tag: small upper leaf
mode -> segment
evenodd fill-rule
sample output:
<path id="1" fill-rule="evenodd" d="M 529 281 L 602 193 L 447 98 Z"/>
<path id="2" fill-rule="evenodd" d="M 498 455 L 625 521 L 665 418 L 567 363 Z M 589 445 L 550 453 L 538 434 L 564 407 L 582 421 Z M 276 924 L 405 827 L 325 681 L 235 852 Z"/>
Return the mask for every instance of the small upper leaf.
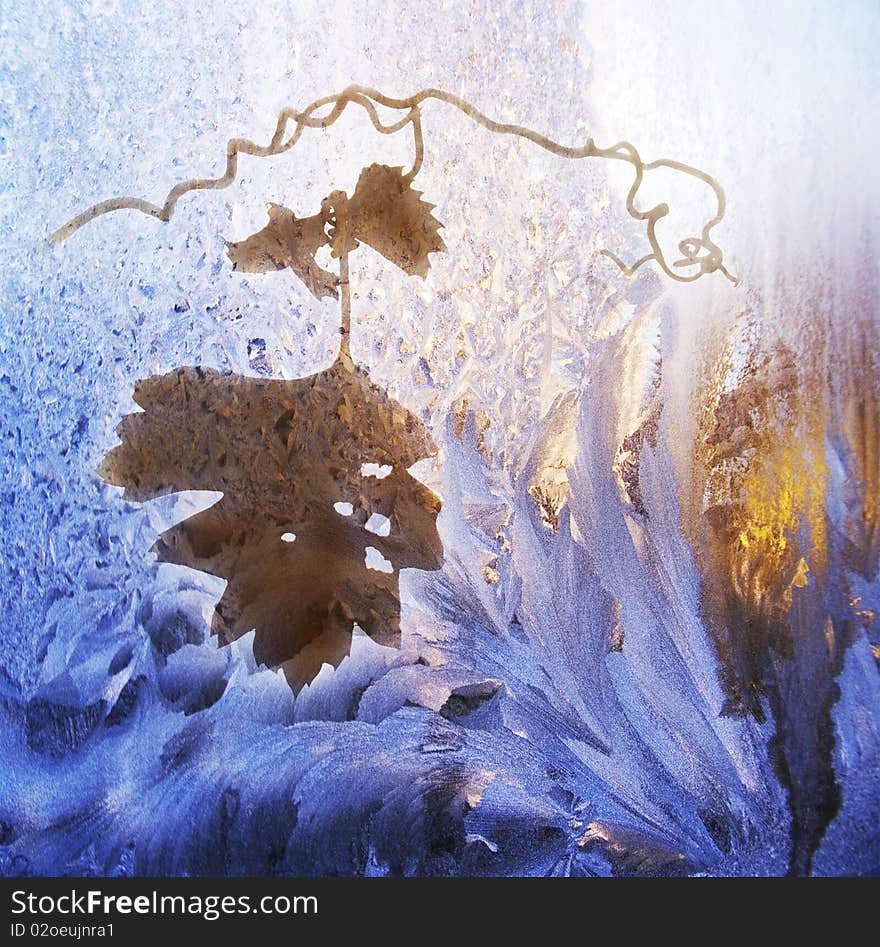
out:
<path id="1" fill-rule="evenodd" d="M 413 189 L 409 178 L 403 174 L 403 168 L 374 164 L 361 171 L 355 192 L 347 206 L 347 229 L 352 238 L 368 244 L 390 261 L 411 275 L 425 276 L 430 266 L 428 254 L 445 251 L 446 247 L 438 231 L 442 225 L 430 212 L 436 206 L 420 199 L 422 192 Z"/>
<path id="2" fill-rule="evenodd" d="M 325 220 L 323 214 L 300 219 L 291 211 L 277 204 L 269 204 L 269 222 L 262 230 L 239 242 L 227 243 L 227 251 L 235 269 L 247 272 L 268 272 L 289 267 L 317 299 L 327 296 L 338 297 L 338 276 L 320 267 L 314 258 L 319 248 L 330 243 L 324 230 Z"/>

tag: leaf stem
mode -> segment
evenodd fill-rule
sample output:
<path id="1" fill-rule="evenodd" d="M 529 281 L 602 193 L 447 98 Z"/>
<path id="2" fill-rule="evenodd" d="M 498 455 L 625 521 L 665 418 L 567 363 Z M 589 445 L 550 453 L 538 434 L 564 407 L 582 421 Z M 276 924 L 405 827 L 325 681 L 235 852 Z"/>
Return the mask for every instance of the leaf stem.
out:
<path id="1" fill-rule="evenodd" d="M 340 257 L 340 297 L 341 319 L 341 334 L 338 358 L 349 370 L 353 370 L 354 366 L 351 356 L 350 344 L 351 328 L 351 301 L 349 271 L 349 252 L 347 240 L 347 234 L 344 234 L 342 244 L 342 251 Z"/>

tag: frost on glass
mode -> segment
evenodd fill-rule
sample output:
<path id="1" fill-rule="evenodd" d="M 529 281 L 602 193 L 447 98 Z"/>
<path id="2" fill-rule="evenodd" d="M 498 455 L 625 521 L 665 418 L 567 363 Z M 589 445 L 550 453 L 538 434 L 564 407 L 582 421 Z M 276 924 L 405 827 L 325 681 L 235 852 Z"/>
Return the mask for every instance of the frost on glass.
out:
<path id="1" fill-rule="evenodd" d="M 319 302 L 326 295 L 341 300 L 340 350 L 331 369 L 293 382 L 271 382 L 216 375 L 197 367 L 138 382 L 133 397 L 143 412 L 127 417 L 117 430 L 122 442 L 102 463 L 102 475 L 136 501 L 186 490 L 220 490 L 224 500 L 163 534 L 157 547 L 158 560 L 196 568 L 227 579 L 227 587 L 215 610 L 211 628 L 223 644 L 254 630 L 254 658 L 272 668 L 282 667 L 295 692 L 312 681 L 325 663 L 336 667 L 348 653 L 354 624 L 383 645 L 399 642 L 399 592 L 396 578 L 380 580 L 369 571 L 392 575 L 401 567 L 435 569 L 442 565 L 442 547 L 434 523 L 440 507 L 438 499 L 409 475 L 407 468 L 437 451 L 417 417 L 387 399 L 354 364 L 351 352 L 351 287 L 349 254 L 366 244 L 409 275 L 427 276 L 430 254 L 445 252 L 439 222 L 412 183 L 425 160 L 420 111 L 427 100 L 447 103 L 493 133 L 515 136 L 568 159 L 601 158 L 629 163 L 635 175 L 625 203 L 628 214 L 644 224 L 651 251 L 629 267 L 608 250 L 601 250 L 628 276 L 650 261 L 681 283 L 718 271 L 735 283 L 709 233 L 724 217 L 724 192 L 707 173 L 667 159 L 645 164 L 629 142 L 601 150 L 590 140 L 580 149 L 561 145 L 525 127 L 492 121 L 460 97 L 429 89 L 405 99 L 391 99 L 374 90 L 356 87 L 321 99 L 299 112 L 285 108 L 267 147 L 242 139 L 229 140 L 225 175 L 215 179 L 196 179 L 173 186 L 161 208 L 132 197 L 102 200 L 58 229 L 50 239 L 59 244 L 86 224 L 114 211 L 135 210 L 168 222 L 179 198 L 191 191 L 226 188 L 234 182 L 240 154 L 265 157 L 290 151 L 306 129 L 331 127 L 350 104 L 362 107 L 378 132 L 390 135 L 412 126 L 416 156 L 410 171 L 373 163 L 361 171 L 351 197 L 337 189 L 322 200 L 320 212 L 305 219 L 274 203 L 268 206 L 269 224 L 243 240 L 226 244 L 232 268 L 255 274 L 290 269 Z M 707 183 L 716 197 L 717 211 L 698 237 L 682 239 L 675 267 L 696 268 L 680 276 L 668 267 L 656 236 L 656 226 L 670 211 L 665 202 L 643 211 L 634 206 L 645 172 L 662 165 Z M 366 458 L 388 459 L 392 478 L 364 494 L 357 470 Z M 338 276 L 320 266 L 315 256 L 324 247 L 340 262 Z M 378 118 L 377 104 L 405 112 L 401 120 L 386 126 Z M 363 530 L 389 535 L 394 517 L 394 536 L 377 547 L 364 545 Z M 277 533 L 284 523 L 294 524 L 301 538 L 287 531 L 280 546 Z M 533 490 L 531 495 L 542 505 L 557 499 Z"/>
<path id="2" fill-rule="evenodd" d="M 319 54 L 333 16 L 318 4 L 282 21 L 259 7 L 196 24 L 175 7 L 177 29 L 154 41 L 161 5 L 140 18 L 54 3 L 47 15 L 3 12 L 11 50 L 0 73 L 9 237 L 3 248 L 0 396 L 4 413 L 2 586 L 8 619 L 0 641 L 4 780 L 0 795 L 0 865 L 6 874 L 785 874 L 874 872 L 880 864 L 877 509 L 879 389 L 875 183 L 846 188 L 877 136 L 860 97 L 833 98 L 874 63 L 865 22 L 811 7 L 759 28 L 724 12 L 695 20 L 676 2 L 657 12 L 510 4 L 478 14 L 411 5 L 392 22 L 351 4 L 354 32 L 334 30 L 333 67 Z M 811 61 L 802 92 L 755 93 L 767 76 L 787 76 L 813 34 L 846 51 L 846 77 Z"/>

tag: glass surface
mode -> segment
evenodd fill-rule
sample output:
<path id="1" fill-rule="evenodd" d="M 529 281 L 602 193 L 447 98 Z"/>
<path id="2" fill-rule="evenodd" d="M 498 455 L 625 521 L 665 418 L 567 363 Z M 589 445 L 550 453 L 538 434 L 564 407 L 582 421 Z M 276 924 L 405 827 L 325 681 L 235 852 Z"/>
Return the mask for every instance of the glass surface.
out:
<path id="1" fill-rule="evenodd" d="M 0 279 L 0 588 L 6 618 L 0 638 L 0 867 L 4 874 L 730 875 L 867 874 L 880 867 L 880 581 L 880 319 L 878 315 L 878 9 L 875 3 L 659 3 L 219 3 L 1 2 L 0 7 L 0 205 L 4 222 Z"/>

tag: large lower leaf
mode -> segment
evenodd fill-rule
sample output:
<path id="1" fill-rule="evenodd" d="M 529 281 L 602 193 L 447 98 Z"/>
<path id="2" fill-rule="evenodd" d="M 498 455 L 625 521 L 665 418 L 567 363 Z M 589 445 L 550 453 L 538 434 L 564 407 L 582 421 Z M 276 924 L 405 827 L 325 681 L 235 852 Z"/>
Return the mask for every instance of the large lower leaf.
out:
<path id="1" fill-rule="evenodd" d="M 383 645 L 399 641 L 399 568 L 436 569 L 442 562 L 442 548 L 435 524 L 440 505 L 437 497 L 408 473 L 407 467 L 436 451 L 420 420 L 371 383 L 365 373 L 338 362 L 326 371 L 294 381 L 262 380 L 188 367 L 136 383 L 134 399 L 145 411 L 127 416 L 117 429 L 123 442 L 106 456 L 101 473 L 135 501 L 183 490 L 223 491 L 223 500 L 165 532 L 155 546 L 160 560 L 189 566 L 227 579 L 228 586 L 216 609 L 212 627 L 224 643 L 256 629 L 254 652 L 258 661 L 283 668 L 294 690 L 311 680 L 325 662 L 337 665 L 348 652 L 354 622 Z M 361 474 L 365 462 L 388 466 L 392 471 L 383 478 Z M 366 565 L 369 546 L 386 561 L 386 572 Z M 376 533 L 364 528 L 374 513 L 388 519 Z M 351 514 L 337 512 L 335 504 L 351 504 Z"/>

